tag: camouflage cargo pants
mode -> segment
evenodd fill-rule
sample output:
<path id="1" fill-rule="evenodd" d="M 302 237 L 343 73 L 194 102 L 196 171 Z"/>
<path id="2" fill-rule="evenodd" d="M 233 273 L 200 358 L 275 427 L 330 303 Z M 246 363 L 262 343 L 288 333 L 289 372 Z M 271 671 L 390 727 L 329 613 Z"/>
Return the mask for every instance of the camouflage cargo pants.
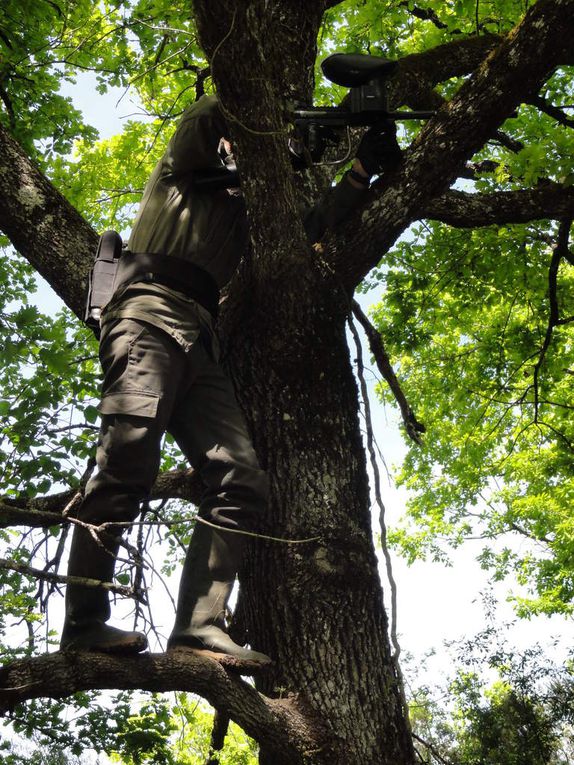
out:
<path id="1" fill-rule="evenodd" d="M 139 320 L 120 318 L 106 324 L 102 333 L 100 357 L 104 373 L 100 411 L 102 418 L 97 453 L 98 472 L 89 480 L 79 516 L 82 521 L 98 524 L 105 522 L 128 523 L 138 517 L 140 502 L 148 496 L 159 470 L 161 442 L 166 430 L 171 433 L 192 467 L 200 472 L 206 488 L 198 511 L 201 516 L 224 527 L 253 528 L 265 507 L 267 487 L 266 475 L 260 468 L 231 384 L 214 358 L 208 341 L 200 336 L 187 351 L 163 330 Z"/>

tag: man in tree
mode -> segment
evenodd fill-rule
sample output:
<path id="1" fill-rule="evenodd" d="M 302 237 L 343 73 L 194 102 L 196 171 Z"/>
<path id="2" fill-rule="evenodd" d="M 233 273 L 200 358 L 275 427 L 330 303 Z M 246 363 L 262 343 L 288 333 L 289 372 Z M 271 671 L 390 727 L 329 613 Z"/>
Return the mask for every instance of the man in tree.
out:
<path id="1" fill-rule="evenodd" d="M 115 293 L 102 314 L 100 356 L 104 373 L 100 411 L 102 418 L 97 454 L 98 472 L 88 483 L 73 536 L 68 571 L 70 576 L 111 581 L 123 530 L 138 517 L 140 501 L 149 494 L 159 468 L 161 438 L 169 430 L 194 469 L 200 472 L 205 488 L 182 574 L 175 624 L 167 646 L 226 655 L 243 662 L 270 663 L 268 656 L 237 645 L 225 631 L 225 609 L 242 556 L 246 532 L 256 528 L 266 503 L 266 476 L 260 467 L 231 385 L 219 365 L 215 329 L 220 289 L 228 283 L 248 245 L 248 225 L 243 197 L 234 189 L 203 190 L 196 179 L 233 161 L 227 127 L 216 97 L 207 95 L 188 109 L 146 187 L 129 242 L 129 252 L 120 258 Z M 361 203 L 372 175 L 401 158 L 394 130 L 386 124 L 365 134 L 352 168 L 306 217 L 304 226 L 312 243 Z M 141 633 L 117 629 L 107 624 L 110 608 L 106 590 L 73 583 L 67 587 L 65 620 L 61 648 L 135 654 L 147 648 L 147 638 Z M 105 525 L 97 534 L 84 524 Z"/>

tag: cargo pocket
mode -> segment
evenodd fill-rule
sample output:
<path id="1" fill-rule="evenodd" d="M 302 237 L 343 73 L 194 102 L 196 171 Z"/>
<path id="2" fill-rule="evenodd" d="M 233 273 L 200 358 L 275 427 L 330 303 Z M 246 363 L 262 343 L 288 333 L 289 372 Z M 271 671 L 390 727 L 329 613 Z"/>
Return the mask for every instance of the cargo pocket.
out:
<path id="1" fill-rule="evenodd" d="M 169 409 L 181 377 L 184 354 L 175 341 L 162 330 L 141 321 L 123 318 L 110 326 L 104 337 L 100 350 L 104 377 L 101 402 L 97 410 L 103 415 L 128 415 L 155 419 L 161 414 L 160 405 Z"/>
<path id="2" fill-rule="evenodd" d="M 152 418 L 156 416 L 160 395 L 149 392 L 116 391 L 116 392 L 105 394 L 98 407 L 98 411 L 103 415 L 109 415 L 120 414 L 143 417 Z"/>

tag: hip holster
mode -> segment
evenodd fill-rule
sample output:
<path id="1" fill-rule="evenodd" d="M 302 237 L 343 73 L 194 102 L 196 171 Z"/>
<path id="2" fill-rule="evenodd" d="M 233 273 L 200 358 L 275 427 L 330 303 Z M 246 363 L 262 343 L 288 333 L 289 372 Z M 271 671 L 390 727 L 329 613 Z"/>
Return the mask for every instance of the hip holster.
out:
<path id="1" fill-rule="evenodd" d="M 123 248 L 122 238 L 116 231 L 105 231 L 99 240 L 93 267 L 89 273 L 88 288 L 84 321 L 95 333 L 99 338 L 101 312 L 112 296 L 115 289 L 115 282 L 117 267 Z"/>

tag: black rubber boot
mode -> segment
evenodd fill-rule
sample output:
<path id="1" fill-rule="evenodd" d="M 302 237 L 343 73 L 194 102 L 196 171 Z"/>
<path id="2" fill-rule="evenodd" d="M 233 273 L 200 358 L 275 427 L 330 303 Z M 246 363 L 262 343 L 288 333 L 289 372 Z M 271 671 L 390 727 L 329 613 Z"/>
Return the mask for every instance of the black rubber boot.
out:
<path id="1" fill-rule="evenodd" d="M 66 591 L 66 614 L 60 644 L 61 650 L 87 651 L 126 654 L 139 653 L 147 648 L 147 637 L 142 633 L 122 630 L 106 625 L 110 615 L 108 592 L 102 588 L 89 587 L 78 585 L 68 585 Z M 98 544 L 88 530 L 76 526 L 73 535 L 67 575 L 112 582 L 116 558 L 119 548 L 119 539 L 111 535 L 102 536 L 102 545 Z"/>
<path id="2" fill-rule="evenodd" d="M 206 655 L 214 654 L 216 659 L 223 654 L 240 662 L 247 662 L 263 666 L 272 664 L 271 659 L 264 654 L 239 646 L 228 635 L 225 622 L 226 609 L 241 559 L 245 538 L 240 534 L 216 530 L 197 521 L 192 537 L 182 572 L 175 623 L 174 628 L 168 641 L 168 649 L 185 647 Z"/>

